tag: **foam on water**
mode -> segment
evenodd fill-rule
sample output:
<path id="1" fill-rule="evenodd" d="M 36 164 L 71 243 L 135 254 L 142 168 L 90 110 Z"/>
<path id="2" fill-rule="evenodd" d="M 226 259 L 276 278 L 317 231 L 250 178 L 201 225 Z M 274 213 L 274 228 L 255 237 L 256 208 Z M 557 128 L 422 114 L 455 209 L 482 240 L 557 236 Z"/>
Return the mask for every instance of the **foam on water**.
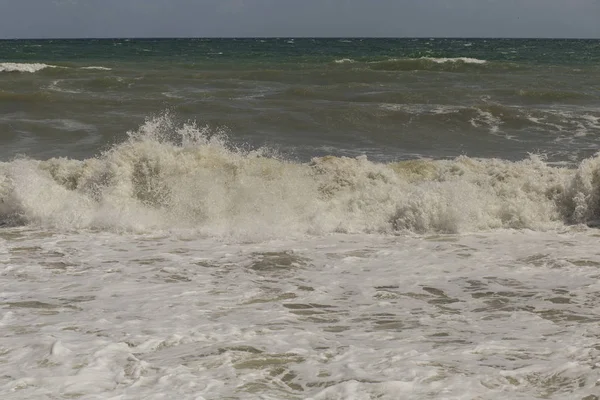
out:
<path id="1" fill-rule="evenodd" d="M 86 67 L 81 67 L 81 69 L 88 70 L 95 70 L 108 71 L 112 70 L 111 68 L 100 66 L 88 66 Z"/>
<path id="2" fill-rule="evenodd" d="M 452 399 L 594 399 L 600 379 L 598 339 L 600 332 L 597 236 L 590 232 L 549 233 L 508 231 L 480 234 L 419 237 L 367 235 L 333 235 L 256 243 L 238 243 L 184 235 L 136 235 L 95 232 L 60 233 L 44 230 L 13 228 L 0 230 L 0 361 L 0 397 L 15 399 L 51 398 L 190 399 Z"/>
<path id="3" fill-rule="evenodd" d="M 25 72 L 32 73 L 48 68 L 56 68 L 56 66 L 40 63 L 17 63 L 8 62 L 4 63 L 0 63 L 0 72 Z"/>
<path id="4" fill-rule="evenodd" d="M 340 64 L 349 63 L 355 63 L 356 61 L 352 59 L 346 58 L 342 58 L 344 59 L 337 59 L 333 62 Z"/>
<path id="5" fill-rule="evenodd" d="M 598 222 L 600 211 L 600 157 L 582 158 L 598 147 L 597 54 L 588 42 L 488 41 L 435 40 L 394 42 L 353 39 L 353 45 L 334 48 L 319 40 L 275 41 L 272 52 L 258 53 L 261 41 L 192 41 L 123 41 L 45 42 L 38 60 L 59 60 L 69 66 L 28 73 L 0 73 L 3 136 L 0 180 L 0 399 L 241 399 L 245 400 L 316 399 L 490 399 L 598 400 L 600 383 L 600 260 Z M 161 93 L 185 96 L 168 104 L 188 119 L 205 112 L 211 124 L 231 125 L 239 139 L 275 143 L 303 160 L 310 154 L 346 154 L 354 158 L 329 156 L 298 163 L 266 149 L 237 148 L 217 129 L 178 123 L 167 114 L 154 118 L 96 157 L 84 159 L 11 157 L 20 150 L 32 154 L 87 154 L 118 135 L 132 120 L 165 102 Z M 514 162 L 501 159 L 415 159 L 424 155 L 493 154 L 512 159 L 539 145 L 551 157 L 533 156 Z M 241 54 L 240 63 L 211 64 L 221 54 Z M 78 68 L 99 65 L 102 58 L 121 75 Z M 396 157 L 396 150 L 413 161 L 376 163 Z M 5 55 L 13 56 L 14 41 L 4 41 Z M 414 55 L 447 56 L 454 59 L 419 59 Z M 150 49 L 137 69 L 141 46 Z M 82 91 L 76 95 L 55 93 L 62 88 Z M 460 60 L 463 56 L 489 60 L 485 63 Z M 344 57 L 357 61 L 353 64 L 333 64 Z M 265 88 L 264 97 L 247 100 Z"/>
<path id="6" fill-rule="evenodd" d="M 455 63 L 460 62 L 468 64 L 484 64 L 488 61 L 479 59 L 466 57 L 446 58 L 423 57 L 422 59 L 432 61 L 436 63 L 449 63 L 447 62 Z"/>
<path id="7" fill-rule="evenodd" d="M 485 126 L 489 127 L 490 133 L 494 134 L 498 134 L 500 130 L 500 127 L 503 123 L 500 117 L 495 116 L 489 111 L 483 110 L 478 108 L 474 108 L 478 115 L 475 117 L 470 119 L 470 122 L 473 127 L 478 127 Z"/>
<path id="8" fill-rule="evenodd" d="M 23 72 L 34 73 L 42 70 L 48 68 L 68 68 L 66 67 L 59 67 L 55 65 L 51 65 L 43 63 L 22 63 L 7 62 L 3 63 L 0 63 L 0 72 Z M 111 71 L 113 69 L 108 67 L 98 66 L 88 66 L 84 67 L 80 67 L 79 69 L 86 70 Z"/>
<path id="9" fill-rule="evenodd" d="M 467 110 L 470 108 L 458 106 L 453 106 L 438 104 L 407 104 L 387 103 L 383 103 L 378 106 L 382 109 L 390 111 L 400 111 L 405 112 L 411 114 L 421 115 L 426 114 L 439 115 L 452 114 L 457 113 L 463 110 Z"/>
<path id="10" fill-rule="evenodd" d="M 317 234 L 333 232 L 361 233 L 428 232 L 469 232 L 502 228 L 544 230 L 558 228 L 566 224 L 595 223 L 600 214 L 599 157 L 584 160 L 576 169 L 549 166 L 537 155 L 519 162 L 462 157 L 452 160 L 420 160 L 383 164 L 371 162 L 367 158 L 321 157 L 304 164 L 290 162 L 271 155 L 266 150 L 246 151 L 230 148 L 222 135 L 192 124 L 177 125 L 168 114 L 150 120 L 137 131 L 129 133 L 129 139 L 95 158 L 80 161 L 62 158 L 45 161 L 22 159 L 0 164 L 0 222 L 5 225 L 31 224 L 64 229 L 88 228 L 138 230 L 193 228 L 209 235 L 269 236 L 287 234 Z"/>
<path id="11" fill-rule="evenodd" d="M 61 89 L 60 84 L 64 82 L 64 80 L 54 80 L 45 88 L 48 90 L 58 92 L 76 94 L 83 92 L 81 90 L 73 89 L 68 89 L 62 88 Z"/>
<path id="12" fill-rule="evenodd" d="M 490 66 L 486 60 L 466 57 L 441 58 L 437 57 L 421 57 L 419 58 L 393 58 L 382 60 L 368 62 L 369 68 L 373 70 L 394 71 L 415 71 L 419 70 L 432 71 L 467 72 L 473 70 L 483 70 L 495 65 L 500 68 L 506 68 L 511 66 L 509 64 L 501 63 L 494 63 Z"/>

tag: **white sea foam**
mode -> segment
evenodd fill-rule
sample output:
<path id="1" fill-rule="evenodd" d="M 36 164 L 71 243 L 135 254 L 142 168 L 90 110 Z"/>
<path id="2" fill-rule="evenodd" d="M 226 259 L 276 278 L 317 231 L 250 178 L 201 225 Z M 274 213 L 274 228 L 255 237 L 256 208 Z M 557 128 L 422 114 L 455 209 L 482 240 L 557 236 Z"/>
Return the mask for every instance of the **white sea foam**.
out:
<path id="1" fill-rule="evenodd" d="M 553 233 L 502 231 L 473 235 L 439 235 L 427 237 L 364 235 L 332 235 L 255 243 L 238 243 L 173 232 L 150 235 L 113 234 L 99 231 L 69 232 L 6 228 L 0 231 L 0 351 L 2 355 L 0 397 L 14 399 L 71 398 L 167 399 L 405 399 L 591 399 L 598 392 L 599 326 L 598 239 L 592 231 Z"/>
<path id="2" fill-rule="evenodd" d="M 472 126 L 478 128 L 484 126 L 488 127 L 490 133 L 494 134 L 498 134 L 500 131 L 500 127 L 503 123 L 500 117 L 494 116 L 490 111 L 486 111 L 479 108 L 475 108 L 476 113 L 477 111 L 477 116 L 469 120 Z"/>
<path id="3" fill-rule="evenodd" d="M 407 104 L 387 103 L 383 103 L 378 106 L 382 109 L 392 111 L 401 111 L 419 115 L 422 114 L 431 114 L 436 115 L 451 114 L 456 113 L 460 111 L 465 109 L 465 107 L 457 106 L 453 106 L 434 104 Z"/>
<path id="4" fill-rule="evenodd" d="M 368 63 L 374 66 L 371 68 L 395 70 L 403 70 L 438 69 L 447 69 L 452 70 L 464 68 L 464 65 L 482 65 L 487 63 L 487 61 L 479 59 L 463 57 L 451 58 L 421 57 L 419 58 L 391 58 L 384 60 L 369 61 Z"/>
<path id="5" fill-rule="evenodd" d="M 77 94 L 82 92 L 82 90 L 76 89 L 69 89 L 61 87 L 59 86 L 65 81 L 63 80 L 55 80 L 46 87 L 47 91 L 48 90 L 65 93 Z"/>
<path id="6" fill-rule="evenodd" d="M 81 67 L 80 69 L 89 70 L 96 70 L 107 71 L 111 71 L 112 69 L 107 67 L 99 66 L 89 66 L 85 67 Z"/>
<path id="7" fill-rule="evenodd" d="M 16 63 L 9 62 L 5 63 L 0 63 L 0 72 L 24 72 L 33 73 L 48 68 L 56 68 L 56 66 L 40 63 Z"/>
<path id="8" fill-rule="evenodd" d="M 344 59 L 337 59 L 333 62 L 340 64 L 349 63 L 355 63 L 355 60 L 347 58 L 342 58 Z"/>
<path id="9" fill-rule="evenodd" d="M 441 58 L 427 57 L 423 57 L 420 59 L 428 60 L 437 63 L 446 63 L 450 62 L 453 63 L 460 62 L 468 64 L 483 64 L 488 63 L 486 62 L 488 61 L 474 58 L 461 57 L 453 58 Z"/>
<path id="10" fill-rule="evenodd" d="M 169 92 L 162 92 L 161 94 L 165 96 L 166 97 L 170 98 L 174 98 L 178 99 L 185 98 L 184 96 L 176 94 L 177 93 Z"/>
<path id="11" fill-rule="evenodd" d="M 591 131 L 597 134 L 600 130 L 600 116 L 585 114 L 580 117 L 581 118 L 585 127 L 586 133 L 586 135 Z"/>
<path id="12" fill-rule="evenodd" d="M 566 132 L 569 137 L 584 137 L 593 134 L 597 134 L 600 130 L 600 116 L 596 115 L 597 110 L 579 110 L 578 112 L 560 109 L 549 109 L 543 111 L 543 117 L 540 119 L 528 117 L 530 121 L 539 123 L 551 128 L 555 129 L 560 132 Z"/>
<path id="13" fill-rule="evenodd" d="M 167 115 L 149 121 L 137 131 L 131 132 L 129 140 L 114 147 L 99 157 L 82 161 L 63 159 L 41 161 L 22 159 L 0 164 L 0 221 L 5 224 L 31 224 L 69 229 L 88 228 L 142 230 L 181 228 L 194 228 L 207 235 L 256 237 L 337 232 L 359 233 L 428 232 L 466 232 L 504 228 L 553 229 L 572 223 L 594 223 L 600 216 L 599 190 L 595 177 L 600 169 L 600 158 L 587 159 L 575 170 L 549 166 L 537 157 L 514 163 L 500 160 L 482 160 L 460 157 L 454 160 L 414 161 L 386 164 L 373 163 L 365 158 L 323 157 L 306 164 L 293 163 L 267 156 L 264 151 L 243 152 L 230 149 L 221 137 L 192 125 L 176 126 Z"/>

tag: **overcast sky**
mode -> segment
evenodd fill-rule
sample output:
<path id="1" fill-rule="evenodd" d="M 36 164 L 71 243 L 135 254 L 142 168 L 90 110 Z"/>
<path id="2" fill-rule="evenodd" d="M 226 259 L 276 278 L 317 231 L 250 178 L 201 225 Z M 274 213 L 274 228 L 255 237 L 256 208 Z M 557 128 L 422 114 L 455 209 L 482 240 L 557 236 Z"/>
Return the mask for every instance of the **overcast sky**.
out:
<path id="1" fill-rule="evenodd" d="M 0 0 L 0 38 L 83 37 L 185 37 L 302 36 L 363 36 L 410 37 L 428 36 L 475 37 L 577 37 L 600 38 L 600 0 Z"/>

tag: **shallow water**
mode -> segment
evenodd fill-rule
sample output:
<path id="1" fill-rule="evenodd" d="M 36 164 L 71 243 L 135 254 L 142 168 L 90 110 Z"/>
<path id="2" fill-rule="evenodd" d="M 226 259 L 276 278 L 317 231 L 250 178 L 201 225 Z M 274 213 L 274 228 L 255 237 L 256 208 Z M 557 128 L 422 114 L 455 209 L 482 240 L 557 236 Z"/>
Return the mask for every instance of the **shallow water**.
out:
<path id="1" fill-rule="evenodd" d="M 600 256 L 595 229 L 573 229 L 559 233 L 503 231 L 482 234 L 419 236 L 334 235 L 244 243 L 174 233 L 123 235 L 100 232 L 64 233 L 15 228 L 3 230 L 0 244 L 2 271 L 1 365 L 4 371 L 0 389 L 11 398 L 176 398 L 188 399 L 257 398 L 288 399 L 405 398 L 410 399 L 533 398 L 592 399 L 600 384 L 599 368 Z"/>

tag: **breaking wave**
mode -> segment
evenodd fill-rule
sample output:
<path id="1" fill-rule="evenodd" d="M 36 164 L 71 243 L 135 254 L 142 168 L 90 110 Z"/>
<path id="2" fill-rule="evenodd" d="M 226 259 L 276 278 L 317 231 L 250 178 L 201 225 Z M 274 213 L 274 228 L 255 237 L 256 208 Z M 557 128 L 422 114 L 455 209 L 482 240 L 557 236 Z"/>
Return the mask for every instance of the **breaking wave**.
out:
<path id="1" fill-rule="evenodd" d="M 342 59 L 338 59 L 334 60 L 334 63 L 339 64 L 351 63 L 355 63 L 356 61 L 352 59 L 348 58 L 344 58 Z"/>
<path id="2" fill-rule="evenodd" d="M 100 66 L 88 66 L 86 67 L 82 67 L 79 69 L 90 70 L 95 70 L 106 71 L 110 71 L 113 69 L 111 68 Z"/>
<path id="3" fill-rule="evenodd" d="M 477 64 L 484 64 L 488 62 L 485 60 L 478 59 L 474 58 L 463 57 L 453 58 L 439 58 L 427 57 L 423 57 L 422 60 L 428 60 L 437 63 L 454 63 Z"/>
<path id="4" fill-rule="evenodd" d="M 370 69 L 374 70 L 389 71 L 405 71 L 424 70 L 439 71 L 462 72 L 485 69 L 489 69 L 493 67 L 502 68 L 506 68 L 512 65 L 504 63 L 490 63 L 485 60 L 464 57 L 450 58 L 421 57 L 419 58 L 395 58 L 379 61 L 373 61 L 368 63 Z"/>
<path id="5" fill-rule="evenodd" d="M 416 160 L 384 164 L 371 162 L 365 157 L 350 158 L 329 156 L 315 159 L 308 163 L 295 163 L 281 159 L 265 150 L 246 151 L 233 148 L 220 133 L 192 124 L 177 125 L 168 114 L 150 119 L 136 131 L 129 133 L 127 140 L 94 158 L 79 160 L 60 158 L 45 160 L 18 159 L 0 164 L 0 225 L 37 225 L 62 229 L 86 228 L 143 231 L 157 229 L 194 228 L 207 235 L 256 235 L 321 234 L 333 232 L 356 233 L 441 232 L 446 233 L 469 232 L 502 228 L 543 230 L 560 228 L 567 224 L 592 224 L 600 217 L 600 157 L 586 159 L 575 169 L 549 166 L 537 155 L 518 162 L 462 157 L 451 160 Z"/>
<path id="6" fill-rule="evenodd" d="M 24 72 L 33 73 L 48 68 L 56 68 L 56 66 L 40 63 L 13 63 L 10 62 L 6 63 L 0 63 L 0 72 Z"/>
<path id="7" fill-rule="evenodd" d="M 494 67 L 506 68 L 511 66 L 511 64 L 501 63 L 490 63 L 486 60 L 479 59 L 475 58 L 463 57 L 446 58 L 442 57 L 421 57 L 417 58 L 390 58 L 382 60 L 373 60 L 369 61 L 346 58 L 335 59 L 333 63 L 338 65 L 351 64 L 353 68 L 360 65 L 371 70 L 388 71 L 410 71 L 421 70 L 444 71 L 456 71 L 456 72 L 486 69 Z"/>
<path id="8" fill-rule="evenodd" d="M 70 69 L 69 67 L 52 65 L 41 63 L 22 63 L 6 62 L 4 63 L 0 63 L 0 72 L 22 72 L 33 73 L 50 68 L 55 69 L 61 70 Z M 88 66 L 84 67 L 80 67 L 79 69 L 84 70 L 111 71 L 113 69 L 108 67 L 98 66 Z"/>

